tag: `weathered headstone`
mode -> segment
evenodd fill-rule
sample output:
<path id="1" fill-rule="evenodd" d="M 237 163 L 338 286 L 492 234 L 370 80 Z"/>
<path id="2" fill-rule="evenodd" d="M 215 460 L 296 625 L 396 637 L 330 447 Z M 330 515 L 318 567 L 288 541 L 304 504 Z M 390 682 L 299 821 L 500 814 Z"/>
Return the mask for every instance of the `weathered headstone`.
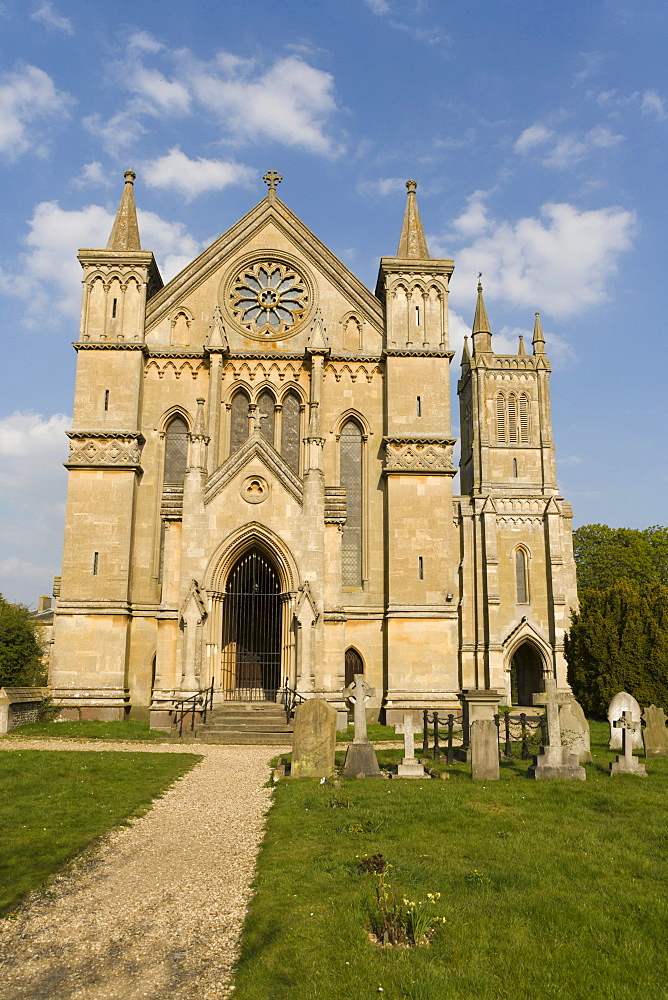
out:
<path id="1" fill-rule="evenodd" d="M 343 777 L 382 777 L 379 767 L 375 751 L 367 736 L 367 726 L 365 702 L 376 693 L 365 681 L 362 674 L 356 674 L 353 683 L 343 690 L 344 698 L 351 701 L 354 707 L 354 739 L 347 750 L 343 773 Z"/>
<path id="2" fill-rule="evenodd" d="M 534 756 L 534 761 L 528 770 L 529 775 L 537 779 L 544 779 L 548 778 L 586 780 L 586 770 L 580 766 L 578 754 L 573 752 L 570 746 L 563 746 L 562 742 L 559 715 L 559 706 L 564 704 L 572 697 L 570 692 L 558 692 L 555 678 L 546 678 L 545 683 L 545 692 L 532 695 L 534 705 L 545 705 L 548 733 L 548 743 L 541 748 L 541 754 Z"/>
<path id="3" fill-rule="evenodd" d="M 593 761 L 590 746 L 590 730 L 583 709 L 575 699 L 572 697 L 560 706 L 559 715 L 562 743 L 570 747 L 573 753 L 577 753 L 580 763 Z"/>
<path id="4" fill-rule="evenodd" d="M 668 756 L 668 730 L 666 726 L 667 717 L 663 709 L 652 704 L 644 709 L 642 717 L 645 724 L 642 734 L 646 757 L 657 756 Z"/>
<path id="5" fill-rule="evenodd" d="M 404 739 L 404 756 L 401 763 L 398 766 L 397 776 L 401 777 L 427 779 L 431 777 L 426 773 L 424 767 L 415 759 L 414 739 L 416 731 L 414 717 L 410 714 L 404 714 L 403 719 L 403 723 L 395 725 L 395 733 L 403 735 Z"/>
<path id="6" fill-rule="evenodd" d="M 612 699 L 608 707 L 607 715 L 610 727 L 610 736 L 609 749 L 622 749 L 622 730 L 614 725 L 622 716 L 625 711 L 630 712 L 634 721 L 638 723 L 638 729 L 633 734 L 633 748 L 638 749 L 642 747 L 642 737 L 640 729 L 641 714 L 639 704 L 633 696 L 626 692 L 619 692 Z"/>
<path id="7" fill-rule="evenodd" d="M 336 740 L 336 710 L 321 698 L 312 698 L 299 705 L 295 711 L 294 722 L 291 777 L 330 777 L 334 769 L 334 759 Z"/>
<path id="8" fill-rule="evenodd" d="M 472 780 L 498 780 L 500 776 L 499 769 L 499 758 L 498 729 L 494 719 L 477 719 L 472 722 L 470 728 L 470 737 L 472 776 Z"/>
<path id="9" fill-rule="evenodd" d="M 644 765 L 638 759 L 633 756 L 633 738 L 635 731 L 640 729 L 640 723 L 634 720 L 630 711 L 625 711 L 619 719 L 612 724 L 621 731 L 623 752 L 614 763 L 610 763 L 609 768 L 610 777 L 616 774 L 630 774 L 647 777 L 647 773 Z"/>

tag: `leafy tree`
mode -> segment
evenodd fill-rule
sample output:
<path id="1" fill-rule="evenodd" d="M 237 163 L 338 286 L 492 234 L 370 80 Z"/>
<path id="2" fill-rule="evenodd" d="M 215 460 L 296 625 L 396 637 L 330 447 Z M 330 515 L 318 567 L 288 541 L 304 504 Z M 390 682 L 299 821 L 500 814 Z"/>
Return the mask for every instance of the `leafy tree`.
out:
<path id="1" fill-rule="evenodd" d="M 42 645 L 38 626 L 35 622 L 29 609 L 23 605 L 9 603 L 0 593 L 0 686 L 24 686 L 41 685 L 45 683 L 45 672 L 40 660 L 42 653 Z"/>
<path id="2" fill-rule="evenodd" d="M 581 595 L 592 589 L 601 590 L 606 589 L 620 579 L 626 579 L 640 586 L 663 584 L 668 585 L 668 527 L 655 526 L 642 530 L 623 528 L 614 529 L 606 525 L 593 524 L 583 526 L 575 530 L 573 534 L 575 559 L 577 567 L 578 589 Z"/>
<path id="3" fill-rule="evenodd" d="M 619 691 L 626 690 L 644 705 L 652 703 L 668 707 L 668 585 L 640 586 L 634 580 L 621 579 L 602 590 L 587 590 L 583 596 L 579 612 L 573 613 L 571 629 L 566 638 L 569 683 L 586 713 L 603 716 L 612 697 Z"/>

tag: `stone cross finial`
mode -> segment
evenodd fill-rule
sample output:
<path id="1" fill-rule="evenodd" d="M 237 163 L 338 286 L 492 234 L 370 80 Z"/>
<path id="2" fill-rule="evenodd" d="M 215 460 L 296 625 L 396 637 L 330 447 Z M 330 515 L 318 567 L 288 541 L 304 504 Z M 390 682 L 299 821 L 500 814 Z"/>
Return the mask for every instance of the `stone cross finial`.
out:
<path id="1" fill-rule="evenodd" d="M 343 692 L 344 698 L 353 702 L 354 708 L 354 743 L 368 743 L 365 702 L 375 695 L 375 691 L 366 683 L 362 674 L 356 674 L 353 683 L 346 687 Z"/>
<path id="2" fill-rule="evenodd" d="M 274 170 L 268 170 L 263 176 L 263 180 L 268 187 L 270 191 L 275 191 L 276 187 L 283 179 L 281 174 Z"/>
<path id="3" fill-rule="evenodd" d="M 545 692 L 533 694 L 533 704 L 537 706 L 545 706 L 548 731 L 548 745 L 561 747 L 561 730 L 559 718 L 559 706 L 569 701 L 570 697 L 570 692 L 558 692 L 556 680 L 550 677 L 545 680 Z"/>
<path id="4" fill-rule="evenodd" d="M 416 730 L 414 717 L 410 714 L 403 714 L 403 724 L 395 724 L 395 733 L 404 736 L 404 762 L 408 759 L 414 759 L 415 753 L 414 739 Z"/>
<path id="5" fill-rule="evenodd" d="M 627 763 L 633 760 L 633 735 L 640 727 L 639 723 L 633 719 L 631 711 L 624 711 L 619 719 L 614 722 L 614 728 L 622 729 L 622 747 L 623 755 Z"/>

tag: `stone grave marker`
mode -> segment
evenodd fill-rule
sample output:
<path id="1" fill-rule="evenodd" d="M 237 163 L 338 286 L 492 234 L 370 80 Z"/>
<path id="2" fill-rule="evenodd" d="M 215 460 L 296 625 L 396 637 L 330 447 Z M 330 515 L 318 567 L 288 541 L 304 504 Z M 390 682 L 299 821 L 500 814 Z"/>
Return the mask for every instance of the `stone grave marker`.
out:
<path id="1" fill-rule="evenodd" d="M 548 743 L 541 748 L 541 754 L 534 756 L 534 762 L 527 771 L 534 779 L 544 779 L 548 778 L 586 780 L 586 773 L 584 768 L 580 766 L 578 754 L 573 752 L 570 746 L 563 746 L 562 741 L 559 714 L 559 707 L 568 701 L 573 696 L 568 692 L 557 692 L 556 679 L 548 677 L 545 681 L 545 692 L 532 695 L 534 705 L 545 705 L 548 733 Z"/>
<path id="2" fill-rule="evenodd" d="M 319 698 L 312 698 L 299 705 L 295 712 L 294 721 L 291 777 L 329 777 L 333 774 L 336 739 L 336 710 L 324 700 Z"/>
<path id="3" fill-rule="evenodd" d="M 644 709 L 642 716 L 645 726 L 642 734 L 646 757 L 657 756 L 668 756 L 668 730 L 666 726 L 667 717 L 663 709 L 652 704 Z"/>
<path id="4" fill-rule="evenodd" d="M 610 777 L 616 774 L 630 774 L 647 777 L 646 766 L 633 756 L 633 737 L 636 729 L 640 730 L 640 723 L 634 720 L 630 711 L 625 711 L 619 719 L 612 724 L 621 731 L 623 752 L 614 763 L 610 763 L 609 768 Z"/>
<path id="5" fill-rule="evenodd" d="M 636 699 L 627 692 L 619 692 L 612 699 L 608 707 L 607 715 L 610 727 L 610 736 L 609 749 L 622 749 L 622 729 L 614 725 L 620 719 L 625 711 L 630 712 L 634 721 L 638 723 L 638 728 L 633 734 L 633 749 L 640 749 L 642 745 L 642 736 L 640 728 L 641 714 L 640 707 Z"/>
<path id="6" fill-rule="evenodd" d="M 572 697 L 561 705 L 559 711 L 559 720 L 561 732 L 562 744 L 569 745 L 573 753 L 577 753 L 580 763 L 593 761 L 590 746 L 590 733 L 589 726 L 582 708 L 576 700 Z"/>
<path id="7" fill-rule="evenodd" d="M 404 739 L 404 757 L 398 767 L 397 777 L 429 779 L 430 775 L 426 774 L 425 769 L 415 758 L 415 744 L 414 740 L 416 731 L 414 718 L 412 714 L 403 714 L 403 724 L 395 724 L 395 733 L 403 735 Z"/>
<path id="8" fill-rule="evenodd" d="M 470 726 L 470 742 L 472 773 L 472 780 L 498 780 L 500 776 L 499 765 L 498 729 L 494 719 L 475 719 Z"/>
<path id="9" fill-rule="evenodd" d="M 343 773 L 343 777 L 382 777 L 379 767 L 375 751 L 368 739 L 365 701 L 375 696 L 375 691 L 365 682 L 362 674 L 356 674 L 353 683 L 343 690 L 344 698 L 351 701 L 354 707 L 354 738 L 347 750 Z"/>

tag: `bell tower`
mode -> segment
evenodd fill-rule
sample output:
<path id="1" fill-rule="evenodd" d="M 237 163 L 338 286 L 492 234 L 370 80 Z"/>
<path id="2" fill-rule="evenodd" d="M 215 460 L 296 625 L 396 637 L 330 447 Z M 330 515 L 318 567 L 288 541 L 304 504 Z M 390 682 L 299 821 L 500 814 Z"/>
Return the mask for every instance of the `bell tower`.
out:
<path id="1" fill-rule="evenodd" d="M 539 313 L 535 314 L 532 353 L 528 354 L 521 336 L 516 354 L 496 354 L 480 281 L 471 337 L 472 352 L 465 338 L 458 392 L 460 399 L 461 441 L 460 475 L 462 496 L 459 500 L 462 551 L 461 570 L 462 593 L 460 671 L 463 690 L 490 689 L 498 692 L 503 703 L 512 704 L 512 671 L 529 658 L 536 666 L 535 677 L 555 677 L 560 689 L 568 689 L 563 648 L 564 631 L 569 627 L 569 610 L 577 604 L 571 529 L 572 507 L 558 493 L 552 432 L 549 385 L 550 371 Z"/>
<path id="2" fill-rule="evenodd" d="M 448 339 L 448 305 L 449 281 L 455 267 L 452 260 L 430 258 L 416 200 L 416 181 L 408 180 L 406 209 L 396 257 L 381 259 L 376 294 L 384 305 L 386 385 L 383 473 L 386 502 L 386 585 L 387 691 L 386 714 L 388 722 L 399 721 L 405 708 L 451 701 L 456 697 L 457 679 L 447 665 L 456 662 L 457 615 L 455 598 L 457 558 L 456 539 L 452 516 L 453 440 L 450 427 L 449 369 L 452 356 Z"/>
<path id="3" fill-rule="evenodd" d="M 123 717 L 127 699 L 127 670 L 131 575 L 136 490 L 143 471 L 141 462 L 144 439 L 140 429 L 146 301 L 163 285 L 153 254 L 141 248 L 133 190 L 134 172 L 125 172 L 125 185 L 106 250 L 80 249 L 78 257 L 83 269 L 83 294 L 79 340 L 75 345 L 77 361 L 75 401 L 67 467 L 69 473 L 61 588 L 56 610 L 52 690 L 65 713 L 109 719 Z"/>

